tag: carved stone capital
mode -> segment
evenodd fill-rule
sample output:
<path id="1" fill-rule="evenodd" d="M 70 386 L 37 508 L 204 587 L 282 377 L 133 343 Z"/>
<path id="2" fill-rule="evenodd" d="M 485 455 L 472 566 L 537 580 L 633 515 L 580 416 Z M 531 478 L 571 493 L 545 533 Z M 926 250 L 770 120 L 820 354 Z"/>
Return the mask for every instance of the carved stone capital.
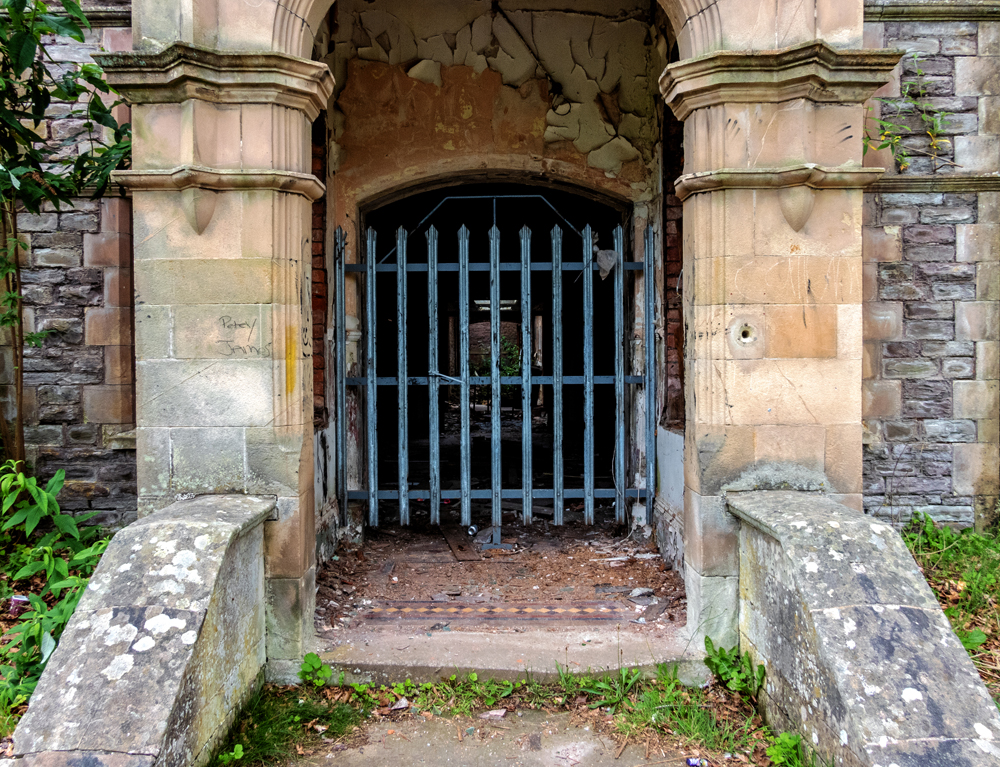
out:
<path id="1" fill-rule="evenodd" d="M 258 103 L 275 104 L 302 111 L 313 121 L 326 108 L 333 91 L 334 81 L 327 65 L 277 53 L 221 53 L 183 43 L 175 43 L 161 52 L 150 54 L 132 51 L 128 52 L 99 54 L 94 57 L 107 73 L 108 82 L 134 104 L 177 103 L 192 99 L 214 103 L 237 104 Z"/>
<path id="2" fill-rule="evenodd" d="M 662 95 L 677 117 L 684 121 L 694 110 L 729 103 L 773 103 L 799 99 L 828 103 L 862 103 L 888 81 L 890 73 L 902 56 L 902 52 L 889 50 L 837 50 L 820 40 L 777 51 L 722 51 L 669 65 L 659 80 Z"/>
<path id="3" fill-rule="evenodd" d="M 813 189 L 848 188 L 864 188 L 878 180 L 884 174 L 884 169 L 860 167 L 852 168 L 824 168 L 812 163 L 779 168 L 757 168 L 747 169 L 731 168 L 683 175 L 676 180 L 676 196 L 682 200 L 694 194 L 736 188 L 780 189 L 801 186 Z"/>

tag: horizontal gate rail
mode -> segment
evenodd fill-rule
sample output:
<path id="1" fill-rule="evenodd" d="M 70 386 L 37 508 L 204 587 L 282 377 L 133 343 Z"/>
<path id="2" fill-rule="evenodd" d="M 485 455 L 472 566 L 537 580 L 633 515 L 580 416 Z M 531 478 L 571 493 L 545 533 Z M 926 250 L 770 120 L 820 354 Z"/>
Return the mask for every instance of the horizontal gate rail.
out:
<path id="1" fill-rule="evenodd" d="M 511 500 L 523 500 L 524 492 L 523 488 L 502 488 L 500 498 Z M 532 488 L 532 498 L 546 500 L 554 498 L 555 492 L 554 488 Z M 586 490 L 580 488 L 562 488 L 562 496 L 567 499 L 584 499 Z M 429 490 L 416 488 L 406 493 L 409 500 L 429 500 L 430 494 Z M 618 490 L 610 488 L 596 488 L 592 491 L 595 498 L 614 499 Z M 489 500 L 493 497 L 492 489 L 481 489 L 479 490 L 470 490 L 470 499 Z M 643 488 L 629 488 L 622 492 L 628 498 L 644 499 L 647 491 Z M 377 496 L 380 500 L 398 500 L 400 493 L 396 490 L 379 490 Z M 440 490 L 442 500 L 460 500 L 462 495 L 460 490 Z M 366 491 L 352 491 L 347 494 L 350 500 L 367 500 L 370 494 Z"/>
<path id="2" fill-rule="evenodd" d="M 433 380 L 439 379 L 447 381 L 461 381 L 440 375 L 429 377 L 413 376 L 407 377 L 407 385 L 414 386 L 427 386 Z M 472 386 L 486 386 L 491 384 L 492 380 L 490 376 L 471 376 L 466 378 Z M 554 376 L 545 376 L 531 375 L 530 380 L 533 385 L 554 385 Z M 501 385 L 512 385 L 521 386 L 526 379 L 519 376 L 501 376 L 500 381 Z M 399 378 L 392 376 L 387 377 L 379 376 L 376 380 L 377 386 L 398 386 Z M 562 383 L 569 385 L 581 385 L 585 383 L 585 376 L 563 376 Z M 593 382 L 597 385 L 610 385 L 615 383 L 615 376 L 594 376 Z M 346 377 L 347 386 L 359 386 L 366 385 L 368 377 Z M 644 376 L 624 376 L 624 384 L 642 384 L 645 380 Z"/>
<path id="3" fill-rule="evenodd" d="M 555 269 L 568 272 L 578 272 L 583 271 L 585 264 L 581 262 L 561 262 L 560 267 L 554 267 L 552 263 L 540 262 L 531 262 L 529 270 L 546 272 Z M 505 272 L 518 272 L 522 271 L 522 265 L 517 262 L 500 262 L 498 271 Z M 491 272 L 490 264 L 482 262 L 469 263 L 469 272 Z M 436 268 L 438 272 L 456 272 L 460 271 L 458 263 L 439 263 Z M 408 272 L 428 272 L 428 264 L 418 263 L 408 263 L 404 270 Z M 390 272 L 395 273 L 400 270 L 395 263 L 383 264 L 376 265 L 376 272 Z M 624 270 L 642 272 L 644 268 L 643 262 L 624 262 Z M 346 264 L 346 272 L 366 273 L 368 269 L 367 265 L 355 264 Z M 594 262 L 590 268 L 594 271 L 600 271 L 600 267 Z"/>
<path id="4" fill-rule="evenodd" d="M 367 501 L 369 525 L 379 525 L 379 501 L 397 501 L 401 526 L 410 523 L 410 501 L 429 501 L 431 524 L 441 524 L 441 506 L 457 500 L 463 526 L 472 524 L 472 501 L 490 501 L 494 546 L 500 545 L 503 500 L 521 500 L 523 523 L 531 523 L 533 500 L 553 500 L 553 523 L 563 525 L 566 500 L 582 499 L 585 524 L 595 523 L 595 499 L 613 499 L 616 521 L 625 522 L 627 501 L 649 501 L 655 492 L 656 381 L 654 235 L 651 227 L 646 228 L 642 261 L 624 260 L 624 230 L 619 226 L 613 233 L 615 253 L 619 254 L 613 270 L 614 375 L 594 375 L 594 271 L 599 270 L 591 226 L 578 233 L 583 244 L 580 262 L 563 261 L 563 230 L 557 226 L 551 231 L 551 261 L 531 261 L 531 230 L 526 226 L 519 231 L 520 261 L 500 262 L 500 230 L 494 225 L 489 232 L 489 262 L 470 263 L 470 232 L 464 225 L 458 231 L 458 261 L 441 264 L 437 229 L 427 228 L 427 263 L 408 263 L 408 232 L 398 229 L 395 244 L 396 263 L 377 263 L 375 230 L 367 230 L 363 264 L 346 264 L 346 239 L 339 229 L 335 241 L 337 322 L 335 355 L 338 495 L 342 502 Z M 441 435 L 440 388 L 457 386 L 460 394 L 460 488 L 442 489 L 440 439 L 431 438 L 427 452 L 428 486 L 410 488 L 408 389 L 412 386 L 428 386 L 429 435 Z M 470 272 L 489 272 L 491 374 L 470 375 Z M 376 282 L 379 271 L 396 274 L 396 376 L 377 376 L 376 333 Z M 380 386 L 397 387 L 397 489 L 378 489 L 377 394 Z M 414 376 L 408 372 L 408 276 L 411 272 L 427 274 L 428 375 Z M 532 271 L 552 274 L 551 310 L 552 356 L 551 375 L 532 373 Z M 520 273 L 520 376 L 501 375 L 501 310 L 500 272 Z M 367 490 L 346 488 L 346 405 L 349 386 L 365 393 Z M 439 274 L 449 272 L 458 275 L 458 378 L 442 374 L 439 370 Z M 501 390 L 505 385 L 520 387 L 521 488 L 502 487 Z M 533 486 L 532 422 L 532 390 L 538 386 L 551 386 L 552 467 L 550 488 Z M 472 489 L 471 389 L 490 386 L 491 467 L 489 488 Z M 582 319 L 583 375 L 565 375 L 563 360 L 564 340 L 564 274 L 590 273 L 583 282 L 581 299 Z M 614 386 L 614 428 L 611 487 L 596 487 L 595 458 L 595 386 Z M 363 375 L 346 375 L 346 274 L 363 275 L 364 341 Z M 564 411 L 566 386 L 583 386 L 583 432 L 582 475 L 573 475 L 584 487 L 566 487 Z M 643 339 L 641 366 L 644 375 L 626 375 L 627 356 L 631 341 L 625 315 L 625 274 L 631 272 L 643 277 L 641 304 Z M 635 428 L 646 476 L 635 480 L 636 487 L 627 487 L 629 453 L 626 438 L 631 427 Z M 627 386 L 642 387 L 642 405 L 634 415 L 641 420 L 630 427 Z"/>

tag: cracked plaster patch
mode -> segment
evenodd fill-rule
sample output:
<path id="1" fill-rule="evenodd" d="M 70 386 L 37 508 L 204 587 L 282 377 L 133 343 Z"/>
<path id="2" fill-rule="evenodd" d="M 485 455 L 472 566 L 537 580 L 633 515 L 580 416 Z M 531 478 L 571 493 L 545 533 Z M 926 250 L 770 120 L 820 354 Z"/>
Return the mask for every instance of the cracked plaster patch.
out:
<path id="1" fill-rule="evenodd" d="M 456 9 L 430 14 L 423 5 L 380 7 L 382 0 L 370 0 L 363 5 L 356 1 L 342 7 L 341 13 L 354 23 L 341 23 L 335 37 L 331 66 L 335 74 L 338 94 L 347 82 L 347 60 L 354 58 L 406 66 L 410 77 L 440 86 L 440 66 L 470 66 L 478 75 L 489 68 L 499 72 L 504 84 L 515 88 L 534 78 L 547 78 L 553 85 L 553 107 L 546 116 L 545 142 L 570 141 L 587 159 L 587 164 L 614 178 L 626 163 L 642 159 L 651 162 L 659 137 L 653 81 L 665 65 L 658 47 L 646 45 L 649 30 L 644 22 L 625 14 L 618 18 L 528 6 L 493 12 L 485 2 L 467 10 L 481 14 L 455 29 Z M 598 94 L 607 94 L 615 103 L 613 120 L 597 103 Z M 570 107 L 566 114 L 558 108 L 568 103 Z"/>

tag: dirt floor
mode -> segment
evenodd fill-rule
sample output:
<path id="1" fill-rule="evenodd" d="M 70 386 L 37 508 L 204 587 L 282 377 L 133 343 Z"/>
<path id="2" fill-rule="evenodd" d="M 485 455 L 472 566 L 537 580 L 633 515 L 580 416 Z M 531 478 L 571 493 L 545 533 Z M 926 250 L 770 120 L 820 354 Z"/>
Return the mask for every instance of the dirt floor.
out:
<path id="1" fill-rule="evenodd" d="M 463 613 L 485 613 L 483 606 L 538 604 L 552 609 L 526 610 L 519 617 L 490 621 L 495 629 L 529 619 L 533 629 L 550 622 L 565 625 L 566 620 L 586 621 L 597 604 L 627 617 L 627 624 L 634 632 L 683 625 L 686 618 L 682 576 L 665 566 L 653 543 L 640 527 L 631 531 L 614 523 L 613 514 L 599 512 L 595 526 L 584 526 L 582 513 L 571 506 L 563 526 L 556 527 L 541 509 L 530 526 L 521 524 L 519 511 L 504 514 L 502 540 L 513 545 L 513 550 L 483 550 L 481 542 L 490 539 L 490 529 L 481 529 L 475 538 L 458 525 L 430 526 L 418 507 L 413 513 L 413 526 L 369 529 L 364 547 L 338 550 L 337 559 L 327 564 L 318 575 L 317 628 L 324 634 L 358 627 L 379 628 L 372 611 L 380 606 L 403 603 L 481 606 Z M 473 616 L 449 620 L 448 630 L 481 630 L 484 624 Z M 431 610 L 455 615 L 457 610 Z M 592 606 L 585 614 L 582 605 Z"/>

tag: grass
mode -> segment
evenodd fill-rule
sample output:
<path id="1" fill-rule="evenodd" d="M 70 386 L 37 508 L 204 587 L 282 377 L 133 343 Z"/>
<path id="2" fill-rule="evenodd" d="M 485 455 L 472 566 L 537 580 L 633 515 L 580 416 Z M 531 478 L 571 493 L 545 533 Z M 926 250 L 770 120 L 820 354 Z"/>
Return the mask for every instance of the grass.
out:
<path id="1" fill-rule="evenodd" d="M 929 516 L 914 520 L 903 532 L 903 538 L 941 604 L 956 633 L 969 653 L 994 699 L 1000 708 L 1000 605 L 998 599 L 1000 580 L 1000 539 L 995 535 L 978 534 L 972 530 L 957 532 L 946 526 L 937 526 Z"/>
<path id="2" fill-rule="evenodd" d="M 790 748 L 774 737 L 748 700 L 717 683 L 703 689 L 684 687 L 673 669 L 662 665 L 655 679 L 643 679 L 637 672 L 626 669 L 600 676 L 574 676 L 561 669 L 559 682 L 544 685 L 529 678 L 516 682 L 480 679 L 476 673 L 460 680 L 456 675 L 436 683 L 417 684 L 408 680 L 385 686 L 361 685 L 281 687 L 266 685 L 247 703 L 214 763 L 240 762 L 240 766 L 280 764 L 365 737 L 357 727 L 365 720 L 470 716 L 482 711 L 499 708 L 571 713 L 575 722 L 605 734 L 618 742 L 677 748 L 704 757 L 711 766 L 733 763 L 803 767 L 812 763 L 801 758 L 797 739 Z"/>
<path id="3" fill-rule="evenodd" d="M 244 706 L 220 751 L 217 762 L 225 763 L 238 760 L 242 764 L 276 764 L 308 753 L 314 749 L 349 735 L 365 716 L 358 707 L 346 704 L 336 688 L 315 689 L 264 685 Z"/>

